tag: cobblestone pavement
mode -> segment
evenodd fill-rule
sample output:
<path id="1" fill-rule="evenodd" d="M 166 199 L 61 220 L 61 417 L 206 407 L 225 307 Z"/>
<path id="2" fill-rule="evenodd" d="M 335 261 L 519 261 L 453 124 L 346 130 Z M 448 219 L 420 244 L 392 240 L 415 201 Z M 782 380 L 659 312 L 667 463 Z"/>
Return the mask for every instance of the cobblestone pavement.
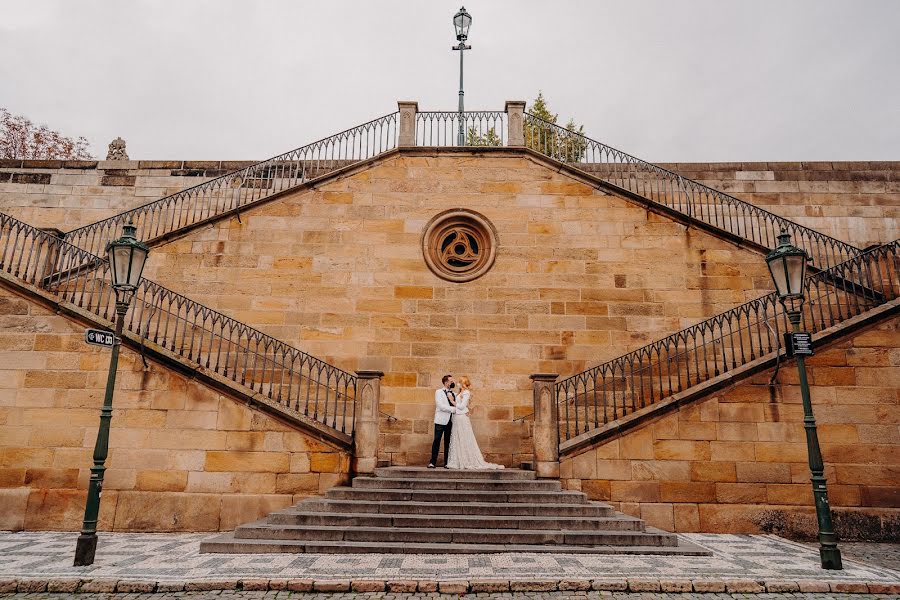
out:
<path id="1" fill-rule="evenodd" d="M 843 542 L 839 544 L 843 559 L 855 560 L 864 562 L 900 572 L 900 544 L 880 543 Z M 814 549 L 818 548 L 817 544 L 808 543 L 807 546 Z"/>
<path id="2" fill-rule="evenodd" d="M 708 548 L 713 556 L 691 556 L 539 554 L 423 555 L 363 554 L 349 555 L 283 554 L 246 555 L 199 554 L 199 542 L 215 534 L 100 534 L 96 563 L 89 567 L 72 567 L 76 532 L 0 533 L 0 592 L 143 592 L 172 593 L 202 592 L 197 598 L 217 592 L 242 598 L 252 590 L 335 592 L 432 592 L 469 593 L 502 591 L 522 598 L 525 592 L 560 592 L 534 596 L 556 598 L 585 597 L 574 592 L 643 592 L 649 597 L 744 597 L 724 594 L 778 592 L 770 597 L 804 597 L 800 593 L 831 593 L 820 598 L 838 597 L 840 592 L 900 594 L 900 571 L 891 569 L 900 554 L 894 545 L 845 545 L 843 571 L 822 571 L 817 548 L 770 535 L 682 534 L 685 541 Z M 720 596 L 680 595 L 674 592 L 719 592 Z"/>
<path id="3" fill-rule="evenodd" d="M 32 593 L 0 594 L 0 599 L 19 600 L 59 600 L 70 598 L 77 600 L 159 600 L 163 598 L 174 598 L 186 600 L 342 600 L 346 599 L 365 600 L 415 600 L 456 600 L 461 595 L 436 593 L 422 594 L 362 593 L 327 593 L 228 591 L 216 592 L 195 592 L 136 594 L 98 594 Z M 705 593 L 644 593 L 596 591 L 592 592 L 538 592 L 465 594 L 467 598 L 479 598 L 503 600 L 514 598 L 525 600 L 644 600 L 739 600 L 747 598 L 747 594 Z M 879 594 L 804 593 L 766 593 L 751 596 L 755 600 L 837 600 L 896 599 L 897 595 Z"/>

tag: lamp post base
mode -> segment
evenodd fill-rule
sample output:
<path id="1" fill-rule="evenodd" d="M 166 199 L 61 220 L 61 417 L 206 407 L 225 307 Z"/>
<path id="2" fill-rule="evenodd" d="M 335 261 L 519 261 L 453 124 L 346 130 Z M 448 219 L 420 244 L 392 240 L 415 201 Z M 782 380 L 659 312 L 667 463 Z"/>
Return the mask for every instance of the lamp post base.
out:
<path id="1" fill-rule="evenodd" d="M 78 538 L 75 553 L 74 566 L 88 566 L 93 564 L 97 545 L 97 533 L 86 534 L 82 533 Z"/>
<path id="2" fill-rule="evenodd" d="M 843 570 L 840 550 L 837 546 L 820 546 L 820 555 L 822 568 L 828 570 Z"/>

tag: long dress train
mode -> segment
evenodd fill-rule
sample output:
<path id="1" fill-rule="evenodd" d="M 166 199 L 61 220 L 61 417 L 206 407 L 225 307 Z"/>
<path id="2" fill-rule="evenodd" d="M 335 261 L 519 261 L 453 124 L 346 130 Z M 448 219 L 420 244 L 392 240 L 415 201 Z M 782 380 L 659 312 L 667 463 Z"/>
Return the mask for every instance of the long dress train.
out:
<path id="1" fill-rule="evenodd" d="M 474 434 L 468 412 L 468 406 L 471 396 L 470 390 L 465 390 L 460 395 L 456 403 L 457 413 L 452 416 L 452 429 L 451 433 L 449 458 L 446 464 L 449 469 L 463 469 L 467 470 L 486 469 L 504 469 L 503 465 L 485 462 Z"/>

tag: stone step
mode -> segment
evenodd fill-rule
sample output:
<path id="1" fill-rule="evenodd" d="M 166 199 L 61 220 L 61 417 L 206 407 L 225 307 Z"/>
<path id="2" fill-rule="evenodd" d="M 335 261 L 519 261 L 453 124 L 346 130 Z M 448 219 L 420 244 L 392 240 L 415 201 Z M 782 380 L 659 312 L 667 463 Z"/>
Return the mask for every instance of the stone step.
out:
<path id="1" fill-rule="evenodd" d="M 586 497 L 582 492 L 572 491 L 533 492 L 529 491 L 471 491 L 465 490 L 369 489 L 346 487 L 337 487 L 326 491 L 326 499 L 348 499 L 399 502 L 415 501 L 420 502 L 460 502 L 531 503 L 582 504 L 586 502 Z"/>
<path id="2" fill-rule="evenodd" d="M 353 527 L 439 528 L 450 529 L 504 529 L 586 531 L 644 531 L 643 520 L 622 515 L 611 517 L 510 516 L 432 515 L 327 512 L 309 511 L 311 512 L 281 513 L 272 513 L 265 522 L 270 526 L 291 525 L 319 525 Z"/>
<path id="3" fill-rule="evenodd" d="M 344 500 L 320 498 L 307 498 L 294 506 L 272 514 L 273 516 L 284 514 L 290 515 L 313 511 L 334 512 L 436 515 L 452 515 L 459 514 L 461 508 L 459 502 L 382 502 L 367 500 Z M 581 504 L 538 504 L 516 503 L 469 502 L 465 504 L 466 514 L 473 516 L 549 516 L 572 517 L 608 517 L 614 514 L 612 507 L 603 503 L 589 502 Z"/>
<path id="4" fill-rule="evenodd" d="M 236 539 L 296 540 L 303 541 L 389 542 L 460 544 L 512 544 L 567 545 L 666 546 L 677 546 L 677 538 L 672 534 L 662 532 L 636 531 L 583 531 L 503 529 L 413 528 L 313 525 L 273 525 L 261 521 L 238 527 L 234 534 Z"/>
<path id="5" fill-rule="evenodd" d="M 492 480 L 439 478 L 392 478 L 380 477 L 357 477 L 352 480 L 352 488 L 381 489 L 450 490 L 515 491 L 558 491 L 562 489 L 559 480 Z"/>
<path id="6" fill-rule="evenodd" d="M 401 478 L 414 478 L 429 479 L 434 478 L 471 479 L 496 481 L 501 480 L 534 480 L 536 475 L 533 471 L 518 469 L 486 470 L 450 470 L 441 468 L 429 469 L 425 467 L 407 466 L 377 467 L 374 473 L 376 477 Z"/>
<path id="7" fill-rule="evenodd" d="M 201 542 L 200 553 L 288 553 L 355 554 L 359 553 L 424 554 L 538 553 L 569 554 L 606 554 L 684 556 L 711 556 L 711 552 L 699 546 L 680 541 L 678 546 L 606 546 L 491 544 L 453 544 L 435 543 L 317 541 L 313 542 L 289 540 L 236 539 L 233 533 L 226 533 Z"/>

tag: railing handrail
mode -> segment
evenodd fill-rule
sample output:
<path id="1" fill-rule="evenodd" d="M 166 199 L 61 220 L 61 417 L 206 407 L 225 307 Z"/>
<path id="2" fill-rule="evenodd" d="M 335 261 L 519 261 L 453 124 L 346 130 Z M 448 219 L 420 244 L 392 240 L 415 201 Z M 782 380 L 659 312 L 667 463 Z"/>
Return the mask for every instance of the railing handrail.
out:
<path id="1" fill-rule="evenodd" d="M 320 372 L 327 371 L 329 379 L 342 380 L 355 387 L 357 379 L 355 375 L 271 336 L 261 331 L 150 280 L 143 278 L 138 286 L 154 297 L 165 298 L 169 307 L 176 305 L 203 317 L 202 325 L 208 321 L 218 323 L 221 331 L 227 330 L 239 340 L 243 337 L 254 340 L 259 347 L 271 352 L 273 357 L 281 356 L 290 363 L 298 362 L 309 365 L 309 372 L 316 370 Z M 20 241 L 18 233 L 10 251 L 10 241 L 0 246 L 0 266 L 18 278 L 26 246 L 31 238 L 25 270 L 32 267 L 26 266 L 34 254 L 34 261 L 39 261 L 41 244 L 57 249 L 57 257 L 53 261 L 59 261 L 59 257 L 66 256 L 73 259 L 73 263 L 80 265 L 94 265 L 91 272 L 108 264 L 108 260 L 67 242 L 59 237 L 36 228 L 4 213 L 0 213 L 0 233 L 8 230 L 25 233 Z M 54 268 L 42 274 L 33 273 L 36 286 L 52 292 L 51 288 L 76 279 L 79 275 L 73 271 L 59 271 Z M 11 270 L 6 259 L 10 256 L 15 258 L 16 245 L 22 246 L 15 273 Z M 150 339 L 149 332 L 141 331 L 141 327 L 136 331 L 129 326 L 129 330 L 136 334 L 142 339 Z M 247 354 L 255 352 L 249 345 L 234 345 Z M 346 413 L 342 418 L 342 427 L 346 425 Z M 134 321 L 135 308 L 132 313 L 129 323 Z M 351 420 L 349 424 L 351 432 L 354 428 Z M 35 253 L 35 241 L 39 249 Z M 316 381 L 317 386 L 326 385 Z M 198 323 L 194 322 L 193 327 L 199 327 Z M 348 396 L 346 401 L 354 401 Z M 135 292 L 136 298 L 141 292 Z M 156 309 L 163 305 L 156 305 Z"/>
<path id="2" fill-rule="evenodd" d="M 104 219 L 73 229 L 65 234 L 65 238 L 76 237 L 84 231 L 97 228 L 105 223 L 124 221 L 127 217 L 146 210 L 150 207 L 172 201 L 183 196 L 188 196 L 202 189 L 213 188 L 226 182 L 237 176 L 245 175 L 262 167 L 277 163 L 301 161 L 305 159 L 295 159 L 285 160 L 292 155 L 299 154 L 336 141 L 349 138 L 353 134 L 374 125 L 388 123 L 397 119 L 400 111 L 395 111 L 305 145 L 219 176 L 204 182 L 185 188 L 174 193 L 148 202 Z M 396 145 L 396 130 L 393 141 Z M 349 164 L 365 159 L 353 160 Z M 342 160 L 338 158 L 329 160 Z"/>
<path id="3" fill-rule="evenodd" d="M 650 355 L 658 348 L 666 348 L 670 342 L 690 336 L 693 332 L 705 329 L 710 329 L 710 325 L 718 321 L 722 322 L 729 316 L 737 315 L 742 312 L 746 313 L 749 307 L 769 302 L 778 302 L 776 292 L 769 293 L 712 316 L 684 329 L 659 339 L 651 343 L 595 366 L 582 371 L 557 382 L 558 386 L 579 378 L 583 378 L 586 374 L 600 372 L 610 365 L 626 362 L 635 357 L 642 355 Z M 811 282 L 818 280 L 826 281 L 836 279 L 835 275 L 852 263 L 862 262 L 877 254 L 886 254 L 890 251 L 896 254 L 900 244 L 900 239 L 874 247 L 851 258 L 844 262 L 828 269 L 809 275 L 804 283 L 804 288 L 809 288 Z M 856 282 L 849 281 L 849 285 L 860 286 Z"/>
<path id="4" fill-rule="evenodd" d="M 552 128 L 565 135 L 581 138 L 587 143 L 601 147 L 608 152 L 620 155 L 645 166 L 651 170 L 663 172 L 683 184 L 687 182 L 691 185 L 724 199 L 731 203 L 739 205 L 762 214 L 767 218 L 786 226 L 785 229 L 802 230 L 845 249 L 851 254 L 860 253 L 860 249 L 848 243 L 803 225 L 721 191 L 679 174 L 669 169 L 642 159 L 578 132 L 567 129 L 526 111 L 526 118 L 537 121 L 541 127 L 547 127 Z M 577 169 L 578 162 L 574 162 L 570 165 Z M 548 154 L 549 158 L 556 158 Z"/>

